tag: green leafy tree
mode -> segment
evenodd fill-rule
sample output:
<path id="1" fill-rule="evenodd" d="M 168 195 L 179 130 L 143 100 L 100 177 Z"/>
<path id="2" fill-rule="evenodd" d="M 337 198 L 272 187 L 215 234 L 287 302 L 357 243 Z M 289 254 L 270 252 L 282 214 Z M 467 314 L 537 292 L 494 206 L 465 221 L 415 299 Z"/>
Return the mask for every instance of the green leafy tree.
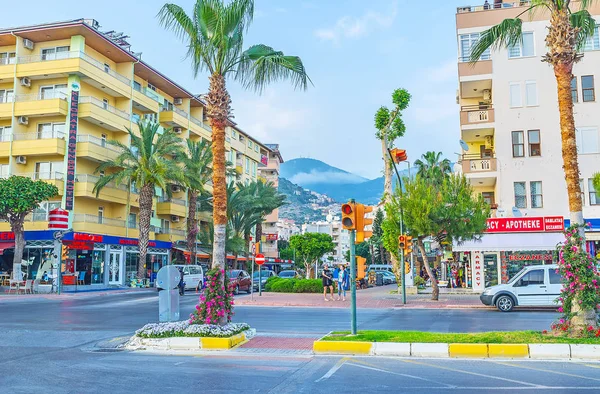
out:
<path id="1" fill-rule="evenodd" d="M 419 176 L 412 180 L 405 179 L 406 192 L 401 195 L 397 188 L 396 198 L 386 206 L 387 214 L 386 220 L 391 217 L 399 218 L 400 207 L 402 207 L 404 221 L 410 233 L 416 240 L 416 245 L 422 256 L 426 270 L 432 282 L 432 300 L 438 300 L 439 294 L 438 283 L 428 262 L 423 240 L 428 237 L 432 237 L 439 242 L 445 240 L 459 244 L 468 240 L 479 239 L 485 230 L 490 212 L 489 206 L 480 195 L 475 198 L 472 186 L 464 176 L 450 175 L 439 185 L 435 185 Z"/>
<path id="2" fill-rule="evenodd" d="M 254 16 L 254 0 L 233 0 L 227 3 L 222 0 L 197 0 L 193 7 L 193 13 L 189 16 L 180 6 L 173 4 L 165 4 L 159 12 L 159 18 L 162 25 L 173 32 L 187 44 L 189 57 L 195 77 L 203 70 L 209 73 L 209 92 L 204 98 L 207 106 L 207 116 L 212 128 L 213 176 L 213 218 L 215 230 L 213 253 L 213 267 L 223 267 L 225 263 L 225 245 L 227 220 L 227 189 L 225 163 L 225 129 L 231 116 L 231 99 L 226 86 L 226 78 L 231 77 L 240 82 L 243 87 L 260 92 L 270 83 L 283 80 L 290 81 L 295 87 L 306 89 L 310 81 L 300 58 L 295 56 L 287 56 L 283 53 L 263 44 L 255 45 L 244 50 L 244 35 Z"/>
<path id="3" fill-rule="evenodd" d="M 156 187 L 163 189 L 169 196 L 171 192 L 170 184 L 183 184 L 183 171 L 172 158 L 181 156 L 183 149 L 180 138 L 172 130 L 168 129 L 161 132 L 160 124 L 141 120 L 138 124 L 140 133 L 138 134 L 127 128 L 131 141 L 130 147 L 116 140 L 107 141 L 120 152 L 116 158 L 103 163 L 95 171 L 107 174 L 99 178 L 95 185 L 94 190 L 97 196 L 104 187 L 111 183 L 130 185 L 134 184 L 140 189 L 139 206 L 139 258 L 137 270 L 137 279 L 144 279 L 146 275 L 145 265 L 149 239 L 151 217 Z"/>
<path id="4" fill-rule="evenodd" d="M 21 280 L 21 263 L 25 246 L 24 233 L 24 225 L 25 217 L 40 205 L 44 201 L 46 201 L 58 195 L 58 188 L 54 185 L 48 183 L 42 180 L 33 180 L 26 177 L 16 176 L 12 176 L 6 179 L 0 178 L 0 219 L 8 222 L 15 237 L 15 249 L 13 261 L 13 265 L 12 280 Z"/>
<path id="5" fill-rule="evenodd" d="M 382 224 L 383 235 L 382 236 L 382 246 L 392 255 L 393 267 L 394 273 L 398 284 L 401 284 L 402 272 L 403 269 L 400 265 L 401 258 L 398 243 L 398 239 L 401 234 L 400 230 L 401 226 L 402 213 L 399 200 L 400 188 L 397 188 L 389 203 L 385 205 L 386 214 Z M 400 286 L 398 290 L 400 293 Z"/>
<path id="6" fill-rule="evenodd" d="M 378 209 L 375 216 L 373 224 L 373 236 L 369 239 L 370 247 L 370 254 L 372 257 L 372 264 L 388 264 L 388 259 L 387 255 L 388 253 L 384 246 L 383 242 L 384 230 L 383 232 L 384 213 L 383 209 Z"/>
<path id="7" fill-rule="evenodd" d="M 287 260 L 294 260 L 294 250 L 290 247 L 286 247 L 288 248 L 279 249 L 279 255 L 280 259 Z"/>
<path id="8" fill-rule="evenodd" d="M 441 184 L 446 177 L 451 173 L 451 164 L 449 159 L 441 159 L 443 153 L 430 151 L 422 155 L 421 159 L 415 161 L 414 163 L 418 170 L 418 174 L 425 180 L 437 184 Z"/>
<path id="9" fill-rule="evenodd" d="M 296 258 L 303 262 L 306 272 L 306 278 L 310 279 L 310 270 L 313 264 L 319 261 L 324 255 L 333 251 L 335 247 L 331 235 L 320 233 L 306 233 L 301 235 L 293 235 L 290 239 L 290 245 L 296 252 Z"/>

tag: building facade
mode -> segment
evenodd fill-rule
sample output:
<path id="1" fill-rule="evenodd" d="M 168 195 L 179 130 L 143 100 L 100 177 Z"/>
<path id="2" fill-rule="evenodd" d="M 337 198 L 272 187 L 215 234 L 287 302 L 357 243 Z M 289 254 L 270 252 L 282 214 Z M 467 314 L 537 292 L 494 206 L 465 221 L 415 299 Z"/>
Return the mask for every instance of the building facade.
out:
<path id="1" fill-rule="evenodd" d="M 564 179 L 556 83 L 552 67 L 542 61 L 546 46 L 545 39 L 549 22 L 547 13 L 540 11 L 532 16 L 526 11 L 523 15 L 523 38 L 521 43 L 507 49 L 502 48 L 484 53 L 474 66 L 469 63 L 472 48 L 483 31 L 507 18 L 513 18 L 524 12 L 529 1 L 496 1 L 484 5 L 459 7 L 456 14 L 459 87 L 457 97 L 460 108 L 460 137 L 463 150 L 458 170 L 466 175 L 474 188 L 492 207 L 493 216 L 502 220 L 514 218 L 511 225 L 499 231 L 490 231 L 479 245 L 464 245 L 455 249 L 477 256 L 485 279 L 481 285 L 504 282 L 511 277 L 506 272 L 514 272 L 519 266 L 547 262 L 560 236 L 558 227 L 568 223 L 569 213 L 566 183 Z M 591 249 L 600 238 L 600 202 L 590 180 L 600 166 L 600 114 L 595 92 L 596 71 L 600 65 L 600 42 L 597 26 L 595 34 L 585 47 L 583 60 L 575 66 L 572 87 L 579 158 L 584 218 L 593 225 L 587 235 Z M 600 21 L 600 6 L 596 5 L 589 10 Z M 471 257 L 466 255 L 469 262 L 471 271 L 477 273 Z M 530 258 L 507 258 L 514 253 Z M 545 223 L 559 223 L 554 227 Z"/>
<path id="2" fill-rule="evenodd" d="M 259 177 L 262 181 L 271 183 L 277 189 L 279 186 L 280 165 L 284 162 L 278 144 L 267 144 L 266 146 L 269 150 L 261 163 L 259 167 Z M 278 243 L 279 236 L 277 224 L 279 220 L 279 209 L 276 209 L 266 216 L 262 226 L 263 236 L 261 250 L 266 257 L 279 258 Z"/>
<path id="3" fill-rule="evenodd" d="M 350 241 L 349 232 L 343 229 L 340 218 L 329 215 L 326 221 L 320 221 L 308 223 L 302 225 L 302 233 L 321 233 L 331 235 L 334 246 L 334 251 L 325 257 L 332 257 L 334 262 L 346 262 L 345 253 L 350 250 Z"/>
<path id="4" fill-rule="evenodd" d="M 96 196 L 94 185 L 104 174 L 96 170 L 101 163 L 116 157 L 119 152 L 106 141 L 114 140 L 130 146 L 129 129 L 139 134 L 138 121 L 144 119 L 159 122 L 163 129 L 172 128 L 184 140 L 211 140 L 211 129 L 205 118 L 205 105 L 200 99 L 143 61 L 120 34 L 102 32 L 96 20 L 81 19 L 71 21 L 0 30 L 0 176 L 20 175 L 43 180 L 56 185 L 59 190 L 58 198 L 43 203 L 27 220 L 25 227 L 28 247 L 46 247 L 48 211 L 60 206 L 68 210 L 75 237 L 88 239 L 85 244 L 77 243 L 80 249 L 69 247 L 74 264 L 67 267 L 66 275 L 77 275 L 76 285 L 124 285 L 135 275 L 138 229 L 139 195 L 135 186 L 109 184 Z M 150 279 L 167 260 L 172 243 L 185 240 L 185 219 L 187 215 L 187 192 L 179 186 L 171 185 L 172 198 L 162 190 L 157 190 L 150 237 L 151 256 L 147 264 Z M 262 148 L 250 136 L 237 133 L 234 126 L 227 129 L 226 154 L 229 161 L 241 164 L 243 181 L 256 178 Z M 44 273 L 39 267 L 43 264 L 41 251 L 28 268 L 29 279 L 38 278 Z M 199 214 L 199 220 L 206 222 L 210 220 L 210 214 Z M 8 223 L 0 223 L 0 231 L 10 231 Z M 10 239 L 1 248 L 10 249 Z"/>

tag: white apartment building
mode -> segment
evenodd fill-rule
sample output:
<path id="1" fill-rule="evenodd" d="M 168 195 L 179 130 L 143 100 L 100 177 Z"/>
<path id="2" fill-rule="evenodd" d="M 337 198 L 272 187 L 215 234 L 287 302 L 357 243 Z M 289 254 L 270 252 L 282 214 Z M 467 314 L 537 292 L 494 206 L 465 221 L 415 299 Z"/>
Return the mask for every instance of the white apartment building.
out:
<path id="1" fill-rule="evenodd" d="M 301 233 L 301 229 L 296 225 L 295 221 L 290 219 L 280 218 L 276 223 L 278 238 L 284 240 L 289 241 L 292 235 L 296 235 Z"/>
<path id="2" fill-rule="evenodd" d="M 474 187 L 492 206 L 494 219 L 489 222 L 490 229 L 481 243 L 466 243 L 453 249 L 463 253 L 460 260 L 465 272 L 465 282 L 477 290 L 486 285 L 505 282 L 524 265 L 550 261 L 557 242 L 561 241 L 562 218 L 568 224 L 569 213 L 566 186 L 563 172 L 556 82 L 552 67 L 541 61 L 546 51 L 545 39 L 549 22 L 547 13 L 540 11 L 530 20 L 527 11 L 523 16 L 523 43 L 510 48 L 488 51 L 475 66 L 468 63 L 472 46 L 477 42 L 480 33 L 507 18 L 515 17 L 526 9 L 527 1 L 504 1 L 494 0 L 485 5 L 459 7 L 456 14 L 459 87 L 457 97 L 460 108 L 460 138 L 463 148 L 460 168 Z M 595 252 L 600 235 L 600 200 L 591 184 L 592 175 L 600 170 L 600 109 L 595 86 L 600 77 L 600 39 L 597 26 L 595 35 L 586 46 L 583 60 L 575 66 L 572 88 L 584 207 L 584 218 L 593 225 L 588 235 L 588 248 Z M 590 11 L 600 22 L 600 3 Z"/>
<path id="3" fill-rule="evenodd" d="M 302 233 L 320 233 L 329 234 L 332 238 L 335 247 L 334 251 L 327 256 L 332 256 L 335 262 L 341 262 L 345 261 L 344 255 L 350 248 L 350 243 L 349 232 L 343 228 L 339 217 L 334 217 L 328 215 L 327 221 L 323 221 L 308 223 L 302 225 Z"/>

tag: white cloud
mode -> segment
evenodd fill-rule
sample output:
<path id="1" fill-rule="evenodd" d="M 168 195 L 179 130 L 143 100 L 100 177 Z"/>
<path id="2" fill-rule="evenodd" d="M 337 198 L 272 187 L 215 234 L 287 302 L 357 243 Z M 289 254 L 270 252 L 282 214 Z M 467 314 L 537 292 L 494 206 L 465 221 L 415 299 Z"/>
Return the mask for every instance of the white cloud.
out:
<path id="1" fill-rule="evenodd" d="M 332 27 L 317 29 L 314 34 L 319 38 L 325 41 L 331 41 L 338 44 L 341 39 L 346 38 L 355 39 L 366 35 L 375 28 L 388 28 L 392 26 L 398 12 L 398 3 L 394 0 L 390 11 L 386 12 L 377 12 L 370 10 L 360 17 L 348 16 L 342 16 Z"/>
<path id="2" fill-rule="evenodd" d="M 315 171 L 311 171 L 310 173 L 298 173 L 291 177 L 290 181 L 295 184 L 304 185 L 324 183 L 329 184 L 355 184 L 364 182 L 364 179 L 354 174 L 332 171 L 319 172 Z"/>

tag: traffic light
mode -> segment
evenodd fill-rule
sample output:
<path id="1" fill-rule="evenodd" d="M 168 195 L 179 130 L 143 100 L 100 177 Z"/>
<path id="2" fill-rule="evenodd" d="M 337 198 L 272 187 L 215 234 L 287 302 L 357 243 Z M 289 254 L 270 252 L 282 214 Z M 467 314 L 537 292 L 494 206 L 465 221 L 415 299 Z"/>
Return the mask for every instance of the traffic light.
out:
<path id="1" fill-rule="evenodd" d="M 401 162 L 407 161 L 408 159 L 406 152 L 406 150 L 395 148 L 391 150 L 391 154 L 394 161 L 397 164 Z"/>
<path id="2" fill-rule="evenodd" d="M 400 235 L 398 239 L 399 242 L 399 246 L 398 246 L 400 250 L 404 250 L 405 249 L 407 240 L 406 239 L 406 235 L 402 235 L 404 234 Z"/>
<path id="3" fill-rule="evenodd" d="M 63 245 L 61 251 L 61 259 L 63 262 L 67 260 L 69 258 L 68 256 L 69 250 L 67 246 Z"/>
<path id="4" fill-rule="evenodd" d="M 343 204 L 341 209 L 342 213 L 342 225 L 344 229 L 349 230 L 356 230 L 356 204 L 351 202 L 348 203 Z"/>
<path id="5" fill-rule="evenodd" d="M 372 235 L 372 231 L 365 231 L 365 226 L 372 225 L 374 219 L 365 218 L 365 214 L 373 211 L 373 207 L 360 204 L 356 204 L 356 238 L 355 243 L 358 244 L 362 243 L 364 240 L 370 238 Z"/>
<path id="6" fill-rule="evenodd" d="M 405 275 L 409 274 L 410 272 L 410 264 L 407 260 L 405 263 Z"/>
<path id="7" fill-rule="evenodd" d="M 360 257 L 361 256 L 356 256 L 357 268 L 356 275 L 356 279 L 361 279 L 365 278 L 366 274 L 366 258 Z"/>
<path id="8" fill-rule="evenodd" d="M 406 236 L 406 241 L 404 250 L 404 254 L 407 255 L 411 254 L 412 252 L 413 243 L 412 240 L 413 237 L 411 236 Z"/>

